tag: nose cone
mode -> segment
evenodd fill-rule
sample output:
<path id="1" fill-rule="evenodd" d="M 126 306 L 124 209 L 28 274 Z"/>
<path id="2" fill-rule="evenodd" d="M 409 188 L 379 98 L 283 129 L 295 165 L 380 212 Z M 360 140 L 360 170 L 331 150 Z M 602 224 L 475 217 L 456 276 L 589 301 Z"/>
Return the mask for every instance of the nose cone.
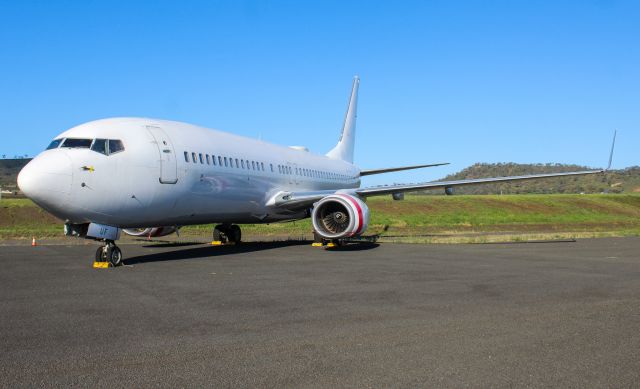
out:
<path id="1" fill-rule="evenodd" d="M 19 188 L 25 195 L 44 208 L 57 215 L 61 213 L 58 211 L 64 209 L 68 204 L 72 182 L 72 166 L 71 161 L 64 150 L 52 150 L 43 153 L 35 158 L 26 165 L 20 172 L 17 179 Z"/>

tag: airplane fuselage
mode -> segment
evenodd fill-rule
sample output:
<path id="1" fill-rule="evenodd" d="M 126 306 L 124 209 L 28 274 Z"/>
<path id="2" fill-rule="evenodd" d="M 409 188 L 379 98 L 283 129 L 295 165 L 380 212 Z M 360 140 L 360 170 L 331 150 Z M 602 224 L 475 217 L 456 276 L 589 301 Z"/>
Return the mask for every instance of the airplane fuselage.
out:
<path id="1" fill-rule="evenodd" d="M 360 170 L 351 163 L 315 154 L 301 148 L 284 147 L 258 140 L 178 122 L 137 118 L 113 118 L 86 123 L 64 132 L 54 139 L 62 141 L 34 158 L 20 175 L 20 185 L 38 205 L 65 221 L 78 224 L 91 222 L 124 228 L 215 223 L 263 223 L 299 219 L 308 216 L 308 211 L 279 209 L 267 203 L 279 192 L 335 190 L 360 187 Z M 66 144 L 76 147 L 65 147 L 65 139 L 79 140 Z M 112 152 L 102 149 L 111 143 Z"/>

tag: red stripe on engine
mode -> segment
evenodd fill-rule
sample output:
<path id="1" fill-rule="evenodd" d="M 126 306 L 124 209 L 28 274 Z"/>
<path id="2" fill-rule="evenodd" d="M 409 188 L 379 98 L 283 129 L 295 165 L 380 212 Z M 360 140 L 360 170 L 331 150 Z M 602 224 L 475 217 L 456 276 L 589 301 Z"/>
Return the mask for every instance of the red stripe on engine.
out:
<path id="1" fill-rule="evenodd" d="M 356 235 L 360 233 L 363 227 L 363 215 L 362 210 L 360 206 L 357 201 L 356 201 L 350 196 L 343 194 L 337 194 L 337 195 L 347 199 L 350 202 L 354 205 L 357 211 L 359 224 L 358 228 L 355 232 L 351 234 L 351 236 Z"/>

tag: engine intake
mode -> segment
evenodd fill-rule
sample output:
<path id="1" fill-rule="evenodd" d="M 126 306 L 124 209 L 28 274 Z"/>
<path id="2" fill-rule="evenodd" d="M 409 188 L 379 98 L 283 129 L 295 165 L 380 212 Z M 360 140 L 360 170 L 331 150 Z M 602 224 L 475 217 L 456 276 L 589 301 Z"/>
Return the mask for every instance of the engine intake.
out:
<path id="1" fill-rule="evenodd" d="M 369 210 L 366 204 L 359 198 L 351 195 L 343 194 L 336 194 L 325 197 L 316 204 L 311 214 L 313 226 L 316 232 L 324 238 L 329 239 L 336 239 L 361 235 L 365 232 L 369 222 Z"/>
<path id="2" fill-rule="evenodd" d="M 174 226 L 167 226 L 163 227 L 143 228 L 138 228 L 122 229 L 125 233 L 132 236 L 145 237 L 160 237 L 168 235 L 175 232 L 179 229 Z"/>

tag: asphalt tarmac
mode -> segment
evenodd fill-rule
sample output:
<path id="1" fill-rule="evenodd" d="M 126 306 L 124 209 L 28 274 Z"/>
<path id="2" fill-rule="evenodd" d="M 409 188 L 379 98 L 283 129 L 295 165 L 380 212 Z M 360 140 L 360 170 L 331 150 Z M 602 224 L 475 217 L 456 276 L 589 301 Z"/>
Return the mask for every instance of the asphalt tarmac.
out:
<path id="1" fill-rule="evenodd" d="M 465 245 L 406 245 L 386 244 L 335 251 L 313 248 L 307 243 L 252 243 L 236 247 L 122 245 L 126 266 L 103 270 L 90 267 L 96 246 L 0 246 L 0 386 L 199 387 L 555 387 L 640 387 L 640 238 L 621 238 L 559 243 Z"/>

